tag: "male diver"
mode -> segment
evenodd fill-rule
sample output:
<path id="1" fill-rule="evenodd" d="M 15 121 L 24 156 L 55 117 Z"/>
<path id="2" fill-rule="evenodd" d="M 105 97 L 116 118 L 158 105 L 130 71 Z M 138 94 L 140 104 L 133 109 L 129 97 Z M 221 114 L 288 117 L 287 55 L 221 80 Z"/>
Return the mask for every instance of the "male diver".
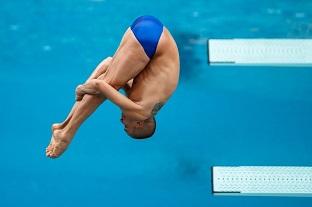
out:
<path id="1" fill-rule="evenodd" d="M 76 89 L 76 101 L 71 111 L 67 117 L 63 122 L 52 125 L 52 136 L 51 141 L 46 150 L 46 155 L 51 158 L 55 158 L 61 155 L 70 143 L 75 133 L 86 118 L 93 113 L 102 102 L 107 99 L 111 101 L 122 110 L 121 121 L 127 134 L 133 138 L 140 139 L 148 138 L 154 134 L 156 127 L 155 115 L 166 102 L 175 90 L 178 84 L 180 67 L 178 50 L 175 41 L 168 30 L 159 20 L 152 16 L 141 16 L 135 20 L 131 26 L 126 31 L 116 52 L 113 57 L 109 57 L 105 59 L 98 65 L 85 84 L 79 85 Z M 125 90 L 125 96 L 117 90 L 122 88 Z"/>

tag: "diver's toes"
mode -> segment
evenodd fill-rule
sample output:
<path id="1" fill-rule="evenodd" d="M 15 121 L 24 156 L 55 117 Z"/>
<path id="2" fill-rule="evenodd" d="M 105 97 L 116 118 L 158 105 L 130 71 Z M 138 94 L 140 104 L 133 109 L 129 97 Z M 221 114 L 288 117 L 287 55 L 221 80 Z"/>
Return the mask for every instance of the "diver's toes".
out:
<path id="1" fill-rule="evenodd" d="M 51 156 L 55 158 L 60 154 L 57 146 L 55 147 L 54 147 L 51 153 Z"/>
<path id="2" fill-rule="evenodd" d="M 53 146 L 51 145 L 47 148 L 46 155 L 49 157 L 51 157 L 53 153 Z"/>
<path id="3" fill-rule="evenodd" d="M 57 154 L 53 152 L 50 154 L 51 159 L 52 158 L 57 158 Z"/>
<path id="4" fill-rule="evenodd" d="M 50 152 L 52 147 L 52 146 L 49 145 L 46 149 L 46 152 Z"/>

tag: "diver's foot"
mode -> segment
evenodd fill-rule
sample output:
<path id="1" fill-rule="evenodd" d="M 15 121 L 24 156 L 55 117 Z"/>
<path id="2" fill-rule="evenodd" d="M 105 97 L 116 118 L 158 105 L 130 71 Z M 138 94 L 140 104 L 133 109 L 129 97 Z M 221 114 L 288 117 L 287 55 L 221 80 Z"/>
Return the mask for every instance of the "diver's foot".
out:
<path id="1" fill-rule="evenodd" d="M 55 124 L 52 124 L 51 128 L 52 134 L 55 130 L 62 129 L 64 128 L 63 123 L 54 123 Z"/>
<path id="2" fill-rule="evenodd" d="M 56 158 L 60 156 L 66 149 L 67 147 L 70 143 L 72 139 L 73 135 L 73 134 L 68 133 L 63 130 L 57 129 L 56 129 L 52 132 L 52 136 L 51 141 L 47 148 L 46 149 L 46 156 L 52 158 Z"/>
<path id="3" fill-rule="evenodd" d="M 73 114 L 73 109 L 70 113 L 70 114 L 64 121 L 60 123 L 56 123 L 52 124 L 51 128 L 52 134 L 55 130 L 64 129 L 71 119 Z"/>

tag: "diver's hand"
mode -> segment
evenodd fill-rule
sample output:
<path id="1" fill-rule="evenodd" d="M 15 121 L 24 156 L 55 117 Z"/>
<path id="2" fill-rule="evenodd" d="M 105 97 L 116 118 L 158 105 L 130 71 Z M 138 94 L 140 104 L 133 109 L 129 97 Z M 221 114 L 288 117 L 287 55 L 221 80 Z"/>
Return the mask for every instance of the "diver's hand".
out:
<path id="1" fill-rule="evenodd" d="M 98 95 L 101 93 L 95 89 L 93 81 L 91 80 L 84 84 L 80 85 L 77 86 L 76 91 L 76 101 L 78 101 L 82 100 L 82 99 L 85 94 L 94 95 Z"/>

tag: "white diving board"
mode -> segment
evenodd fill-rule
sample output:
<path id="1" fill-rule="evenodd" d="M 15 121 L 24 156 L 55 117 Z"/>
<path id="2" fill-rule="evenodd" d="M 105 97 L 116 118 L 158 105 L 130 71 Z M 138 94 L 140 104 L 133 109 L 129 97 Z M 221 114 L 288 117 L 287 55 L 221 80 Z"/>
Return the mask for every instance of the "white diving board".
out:
<path id="1" fill-rule="evenodd" d="M 208 39 L 208 61 L 209 65 L 223 65 L 236 66 L 234 65 L 243 66 L 291 66 L 291 67 L 295 66 L 312 67 L 312 39 Z"/>
<path id="2" fill-rule="evenodd" d="M 253 166 L 238 166 L 236 167 L 212 167 L 212 190 L 214 195 L 258 196 L 285 196 L 308 197 L 312 197 L 312 167 L 285 167 Z"/>

